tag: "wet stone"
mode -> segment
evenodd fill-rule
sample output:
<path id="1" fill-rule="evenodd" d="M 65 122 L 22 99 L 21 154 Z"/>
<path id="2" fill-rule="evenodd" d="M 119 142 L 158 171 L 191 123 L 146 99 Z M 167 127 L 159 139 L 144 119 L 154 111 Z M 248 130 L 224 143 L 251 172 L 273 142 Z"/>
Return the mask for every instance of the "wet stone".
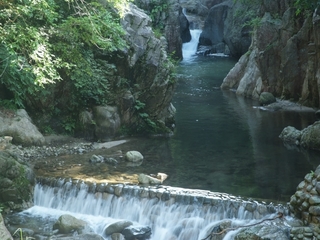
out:
<path id="1" fill-rule="evenodd" d="M 309 198 L 309 203 L 312 205 L 320 204 L 320 196 L 313 196 Z"/>
<path id="2" fill-rule="evenodd" d="M 320 182 L 317 182 L 315 187 L 317 192 L 320 194 Z"/>
<path id="3" fill-rule="evenodd" d="M 161 200 L 164 201 L 168 201 L 170 198 L 170 192 L 167 191 L 163 193 L 161 197 Z"/>
<path id="4" fill-rule="evenodd" d="M 297 189 L 300 190 L 302 190 L 305 186 L 306 185 L 305 181 L 303 181 L 298 185 Z"/>
<path id="5" fill-rule="evenodd" d="M 106 192 L 112 194 L 114 194 L 115 190 L 113 186 L 109 185 L 107 185 L 105 189 Z"/>
<path id="6" fill-rule="evenodd" d="M 320 206 L 311 206 L 309 209 L 309 211 L 311 214 L 316 216 L 320 216 Z"/>
<path id="7" fill-rule="evenodd" d="M 257 206 L 257 204 L 255 203 L 247 203 L 245 207 L 246 210 L 252 212 L 256 210 Z"/>
<path id="8" fill-rule="evenodd" d="M 313 173 L 310 173 L 305 176 L 305 181 L 309 183 L 311 183 L 314 175 Z"/>
<path id="9" fill-rule="evenodd" d="M 114 194 L 119 197 L 120 197 L 122 193 L 123 187 L 122 185 L 117 185 L 115 188 Z"/>
<path id="10" fill-rule="evenodd" d="M 143 198 L 149 198 L 149 191 L 146 189 L 142 189 L 140 192 L 140 197 Z"/>

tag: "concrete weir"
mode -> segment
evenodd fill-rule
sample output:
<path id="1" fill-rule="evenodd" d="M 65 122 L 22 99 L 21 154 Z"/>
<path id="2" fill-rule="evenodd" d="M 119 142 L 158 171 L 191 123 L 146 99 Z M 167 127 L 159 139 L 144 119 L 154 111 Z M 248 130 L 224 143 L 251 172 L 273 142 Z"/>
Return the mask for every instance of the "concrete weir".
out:
<path id="1" fill-rule="evenodd" d="M 48 187 L 55 189 L 55 193 L 59 190 L 65 193 L 70 192 L 72 188 L 73 194 L 78 194 L 75 192 L 85 191 L 89 194 L 93 194 L 97 198 L 106 198 L 109 196 L 113 196 L 117 198 L 129 198 L 151 200 L 156 203 L 161 202 L 167 205 L 177 204 L 180 205 L 189 205 L 202 206 L 207 209 L 209 208 L 213 208 L 225 218 L 250 219 L 261 219 L 268 215 L 276 213 L 281 213 L 288 216 L 288 209 L 285 205 L 261 202 L 234 196 L 226 193 L 213 192 L 204 190 L 181 188 L 161 185 L 157 186 L 144 186 L 121 184 L 100 183 L 86 182 L 78 180 L 66 179 L 44 178 L 38 178 L 37 180 L 39 185 L 45 188 Z"/>

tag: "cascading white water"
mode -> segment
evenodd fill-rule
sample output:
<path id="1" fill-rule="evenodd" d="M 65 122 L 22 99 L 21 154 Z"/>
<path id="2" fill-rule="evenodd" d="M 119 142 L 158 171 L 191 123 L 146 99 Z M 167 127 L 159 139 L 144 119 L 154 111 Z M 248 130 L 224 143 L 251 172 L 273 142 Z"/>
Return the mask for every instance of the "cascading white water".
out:
<path id="1" fill-rule="evenodd" d="M 157 198 L 138 198 L 130 194 L 124 194 L 120 197 L 106 193 L 90 193 L 88 185 L 81 183 L 75 186 L 70 182 L 66 182 L 62 187 L 56 188 L 36 184 L 34 192 L 34 202 L 35 206 L 25 211 L 27 213 L 48 218 L 48 217 L 56 219 L 63 214 L 70 214 L 89 223 L 92 229 L 98 234 L 102 236 L 106 239 L 112 239 L 104 234 L 104 229 L 109 225 L 120 220 L 128 220 L 134 222 L 134 224 L 148 226 L 152 229 L 151 240 L 166 240 L 170 239 L 181 240 L 198 240 L 206 238 L 214 225 L 223 220 L 230 219 L 234 221 L 240 221 L 243 225 L 253 221 L 253 215 L 241 207 L 236 212 L 231 210 L 233 206 L 225 201 L 221 201 L 221 205 L 205 205 L 195 202 L 190 205 L 179 204 L 169 201 L 162 201 Z M 237 231 L 231 231 L 226 235 L 224 239 L 233 239 L 232 237 Z"/>
<path id="2" fill-rule="evenodd" d="M 193 59 L 197 51 L 199 40 L 200 35 L 202 31 L 203 30 L 195 29 L 194 30 L 190 30 L 191 38 L 190 42 L 184 43 L 182 47 L 183 61 L 189 61 Z"/>

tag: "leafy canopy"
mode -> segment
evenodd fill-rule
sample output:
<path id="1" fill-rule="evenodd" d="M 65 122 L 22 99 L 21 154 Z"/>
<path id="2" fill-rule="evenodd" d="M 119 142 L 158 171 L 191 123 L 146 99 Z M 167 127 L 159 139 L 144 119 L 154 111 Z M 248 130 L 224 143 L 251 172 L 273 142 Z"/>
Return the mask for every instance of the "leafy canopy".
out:
<path id="1" fill-rule="evenodd" d="M 109 0 L 105 2 L 97 0 L 0 0 L 0 85 L 10 92 L 8 100 L 19 107 L 23 107 L 24 101 L 28 95 L 38 95 L 39 91 L 47 85 L 68 79 L 75 79 L 75 75 L 82 76 L 89 76 L 88 83 L 92 81 L 92 76 L 98 63 L 86 59 L 87 53 L 97 48 L 106 53 L 111 53 L 126 46 L 123 29 L 119 23 L 119 16 L 114 10 L 114 6 L 121 10 L 127 4 L 126 0 Z M 5 97 L 0 95 L 0 99 Z"/>

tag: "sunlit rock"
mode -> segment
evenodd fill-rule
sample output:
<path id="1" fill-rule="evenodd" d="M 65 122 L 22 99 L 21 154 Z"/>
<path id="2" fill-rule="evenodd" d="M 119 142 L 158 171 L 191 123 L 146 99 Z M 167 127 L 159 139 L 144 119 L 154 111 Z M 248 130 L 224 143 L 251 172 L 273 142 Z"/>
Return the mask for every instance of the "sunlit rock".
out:
<path id="1" fill-rule="evenodd" d="M 128 151 L 125 155 L 126 160 L 132 162 L 139 162 L 143 160 L 144 158 L 142 154 L 140 152 L 136 151 Z"/>
<path id="2" fill-rule="evenodd" d="M 69 233 L 76 232 L 79 234 L 91 232 L 91 230 L 86 222 L 82 220 L 76 218 L 70 215 L 66 214 L 62 215 L 61 215 L 57 221 L 53 226 L 53 229 L 58 229 L 59 231 L 59 233 Z"/>
<path id="3" fill-rule="evenodd" d="M 33 124 L 31 119 L 27 113 L 24 109 L 20 109 L 14 112 L 12 116 L 8 116 L 0 113 L 0 136 L 3 136 L 7 135 L 12 137 L 12 142 L 15 144 L 19 144 L 27 146 L 34 145 L 42 145 L 45 143 L 45 139 L 43 135 L 38 131 L 37 127 Z"/>
<path id="4" fill-rule="evenodd" d="M 160 179 L 153 177 L 150 176 L 145 174 L 140 174 L 138 178 L 139 183 L 144 184 L 162 184 L 162 181 Z"/>
<path id="5" fill-rule="evenodd" d="M 162 184 L 164 180 L 165 181 L 167 179 L 168 175 L 164 173 L 158 173 L 157 176 L 157 180 L 158 178 L 161 182 Z"/>

